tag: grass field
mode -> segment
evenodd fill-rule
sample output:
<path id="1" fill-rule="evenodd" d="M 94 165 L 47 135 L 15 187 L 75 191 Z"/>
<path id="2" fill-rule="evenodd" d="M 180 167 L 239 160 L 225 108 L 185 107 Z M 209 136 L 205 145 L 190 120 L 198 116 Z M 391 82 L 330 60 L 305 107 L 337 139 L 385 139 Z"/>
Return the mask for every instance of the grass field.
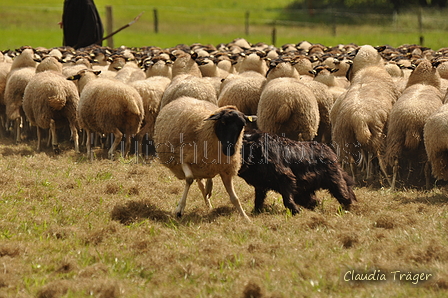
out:
<path id="1" fill-rule="evenodd" d="M 358 202 L 350 212 L 343 212 L 335 200 L 325 191 L 318 192 L 322 202 L 314 211 L 305 210 L 293 217 L 284 209 L 280 194 L 268 193 L 266 213 L 252 215 L 254 192 L 240 177 L 235 180 L 236 191 L 252 223 L 242 220 L 232 206 L 221 182 L 216 178 L 212 197 L 213 209 L 207 210 L 197 185 L 191 188 L 184 217 L 179 219 L 172 214 L 185 186 L 155 159 L 151 163 L 138 164 L 132 159 L 106 160 L 107 153 L 97 148 L 95 161 L 90 161 L 82 154 L 75 154 L 70 144 L 62 144 L 62 155 L 54 156 L 50 149 L 37 154 L 35 141 L 15 145 L 7 138 L 0 141 L 0 297 L 37 298 L 76 297 L 257 297 L 445 297 L 448 290 L 448 207 L 447 190 L 437 187 L 428 192 L 409 189 L 392 192 L 387 189 L 355 187 Z M 288 1 L 257 1 L 256 10 L 252 1 L 227 1 L 188 2 L 188 9 L 177 0 L 165 1 L 158 6 L 160 21 L 159 33 L 153 33 L 152 6 L 143 1 L 95 0 L 103 17 L 105 4 L 113 4 L 115 27 L 126 24 L 141 12 L 146 12 L 138 22 L 116 36 L 114 45 L 170 47 L 180 43 L 225 44 L 238 37 L 245 37 L 252 42 L 271 42 L 272 25 L 268 24 Z M 58 26 L 62 11 L 62 3 L 46 0 L 40 2 L 3 0 L 0 6 L 0 49 L 18 48 L 23 45 L 54 47 L 61 46 L 62 33 Z M 333 36 L 331 25 L 311 25 L 277 26 L 277 45 L 305 40 L 331 45 L 342 43 L 398 45 L 417 42 L 421 33 L 414 29 L 413 16 L 396 26 L 337 26 L 337 36 Z M 446 46 L 446 28 L 425 30 L 425 45 L 435 49 Z M 250 35 L 244 36 L 244 12 L 251 10 Z"/>
<path id="2" fill-rule="evenodd" d="M 304 12 L 287 25 L 279 21 L 282 17 L 282 8 L 292 1 L 287 0 L 275 1 L 209 1 L 205 2 L 172 0 L 149 5 L 147 1 L 139 0 L 124 1 L 116 0 L 96 0 L 96 4 L 105 24 L 105 5 L 112 5 L 114 30 L 128 23 L 140 13 L 144 12 L 140 20 L 114 37 L 114 48 L 123 45 L 130 47 L 150 46 L 171 47 L 181 43 L 190 44 L 197 43 L 212 44 L 227 43 L 238 37 L 247 38 L 251 43 L 263 42 L 280 46 L 287 43 L 296 43 L 305 40 L 330 46 L 342 43 L 348 43 L 380 45 L 387 44 L 394 46 L 405 44 L 418 44 L 420 36 L 424 36 L 424 46 L 436 49 L 446 46 L 446 33 L 448 29 L 444 11 L 425 11 L 422 19 L 423 29 L 420 33 L 415 10 L 397 15 L 394 21 L 391 15 L 388 20 L 375 25 L 348 25 L 336 24 L 336 36 L 333 27 L 332 20 L 317 24 L 309 21 L 310 17 Z M 62 46 L 62 31 L 57 24 L 61 19 L 63 3 L 57 4 L 53 1 L 39 1 L 39 4 L 29 0 L 19 1 L 5 0 L 0 3 L 0 50 L 17 48 L 24 45 L 51 47 Z M 159 33 L 154 33 L 154 9 L 158 10 L 159 26 Z M 249 10 L 249 34 L 246 36 L 245 15 Z M 276 39 L 273 41 L 272 30 L 276 27 Z M 362 19 L 366 17 L 361 15 L 354 18 Z"/>
<path id="3" fill-rule="evenodd" d="M 96 149 L 97 159 L 91 162 L 82 155 L 76 155 L 69 144 L 62 145 L 63 153 L 55 157 L 51 151 L 35 153 L 35 142 L 17 145 L 3 139 L 0 143 L 0 186 L 0 297 L 302 297 L 445 297 L 448 289 L 448 206 L 445 190 L 436 188 L 428 192 L 412 190 L 390 192 L 386 189 L 355 188 L 358 202 L 350 212 L 341 212 L 336 200 L 325 191 L 318 193 L 324 202 L 313 211 L 306 210 L 293 217 L 285 211 L 280 196 L 275 193 L 268 193 L 266 213 L 256 216 L 249 213 L 253 207 L 253 189 L 241 179 L 236 180 L 236 189 L 244 208 L 250 215 L 252 223 L 245 222 L 232 206 L 221 182 L 216 179 L 212 198 L 213 210 L 207 210 L 197 185 L 192 186 L 187 202 L 186 213 L 182 219 L 174 218 L 172 213 L 183 190 L 183 182 L 178 180 L 156 160 L 148 164 L 135 164 L 132 159 L 104 160 L 106 152 Z M 371 281 L 353 281 L 362 275 L 370 274 Z"/>

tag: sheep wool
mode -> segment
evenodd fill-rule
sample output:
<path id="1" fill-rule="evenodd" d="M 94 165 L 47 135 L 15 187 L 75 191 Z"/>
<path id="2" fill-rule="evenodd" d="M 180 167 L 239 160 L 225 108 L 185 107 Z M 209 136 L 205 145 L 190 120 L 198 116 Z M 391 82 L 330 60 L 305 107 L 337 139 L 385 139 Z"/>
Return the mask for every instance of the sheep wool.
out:
<path id="1" fill-rule="evenodd" d="M 65 79 L 61 73 L 50 71 L 43 71 L 45 72 L 36 73 L 25 88 L 23 100 L 23 109 L 27 118 L 31 124 L 37 127 L 37 133 L 38 139 L 37 150 L 41 151 L 41 129 L 50 129 L 52 143 L 54 152 L 59 153 L 58 141 L 56 129 L 62 127 L 68 121 L 76 152 L 79 152 L 78 139 L 78 131 L 79 127 L 77 119 L 77 111 L 79 99 L 78 91 L 75 85 Z"/>
<path id="2" fill-rule="evenodd" d="M 448 122 L 448 105 L 444 104 L 434 113 L 430 116 L 424 126 L 424 143 L 429 162 L 430 162 L 433 176 L 438 179 L 448 181 L 448 126 L 446 125 Z"/>
<path id="3" fill-rule="evenodd" d="M 180 97 L 184 96 L 193 97 L 202 100 L 212 102 L 213 104 L 217 104 L 217 94 L 216 90 L 211 81 L 204 79 L 205 78 L 189 75 L 179 75 L 173 78 L 173 79 L 166 89 L 162 97 L 161 104 L 160 108 L 162 109 L 164 106 Z"/>
<path id="4" fill-rule="evenodd" d="M 281 77 L 272 80 L 267 83 L 262 92 L 258 106 L 257 113 L 258 118 L 257 121 L 259 129 L 266 132 L 284 136 L 294 140 L 312 140 L 317 134 L 320 119 L 319 112 L 319 107 L 315 96 L 310 88 L 294 78 Z"/>
<path id="5" fill-rule="evenodd" d="M 176 215 L 181 216 L 185 207 L 186 196 L 193 179 L 210 179 L 219 174 L 233 203 L 243 217 L 248 218 L 241 206 L 233 188 L 232 177 L 236 176 L 241 165 L 241 152 L 243 129 L 245 122 L 245 116 L 234 107 L 230 106 L 219 107 L 209 102 L 189 97 L 181 97 L 165 106 L 160 112 L 156 120 L 154 139 L 156 146 L 157 156 L 162 164 L 171 170 L 178 179 L 186 179 L 184 194 L 176 210 Z M 232 138 L 227 142 L 223 142 L 222 137 L 229 134 Z M 208 196 L 203 193 L 205 199 L 209 206 Z"/>
<path id="6" fill-rule="evenodd" d="M 109 158 L 113 159 L 115 150 L 124 135 L 126 139 L 124 156 L 129 153 L 130 147 L 131 137 L 139 132 L 144 116 L 144 112 L 142 98 L 135 88 L 116 80 L 97 78 L 98 73 L 91 70 L 85 69 L 69 79 L 74 80 L 78 80 L 78 86 L 80 95 L 80 99 L 78 109 L 78 117 L 81 128 L 86 130 L 87 136 L 87 153 L 91 158 L 90 132 L 97 132 L 105 134 L 112 133 L 114 134 L 115 139 L 108 153 Z"/>
<path id="7" fill-rule="evenodd" d="M 266 82 L 266 78 L 257 72 L 250 72 L 248 71 L 238 75 L 230 74 L 221 84 L 221 88 L 218 99 L 218 104 L 220 107 L 228 105 L 234 105 L 242 112 L 247 115 L 255 115 L 257 112 L 258 105 L 263 88 Z"/>

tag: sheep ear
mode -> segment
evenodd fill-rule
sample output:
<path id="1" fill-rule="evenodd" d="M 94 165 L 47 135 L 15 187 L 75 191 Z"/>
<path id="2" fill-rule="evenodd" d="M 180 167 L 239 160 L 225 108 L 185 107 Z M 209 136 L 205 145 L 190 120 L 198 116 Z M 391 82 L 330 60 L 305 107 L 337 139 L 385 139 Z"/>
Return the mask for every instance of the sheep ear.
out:
<path id="1" fill-rule="evenodd" d="M 309 70 L 308 72 L 314 76 L 317 75 L 317 71 L 315 70 Z"/>
<path id="2" fill-rule="evenodd" d="M 244 117 L 246 121 L 252 122 L 256 122 L 257 120 L 257 116 L 253 115 L 247 116 L 245 115 Z"/>
<path id="3" fill-rule="evenodd" d="M 384 46 L 379 46 L 373 47 L 379 52 L 384 52 L 382 51 L 386 50 L 387 46 L 383 45 Z"/>
<path id="4" fill-rule="evenodd" d="M 432 66 L 433 68 L 437 68 L 442 62 L 443 61 L 434 61 L 433 63 L 432 61 Z"/>
<path id="5" fill-rule="evenodd" d="M 95 71 L 92 72 L 97 76 L 100 75 L 101 71 L 99 70 Z"/>
<path id="6" fill-rule="evenodd" d="M 71 81 L 75 80 L 79 80 L 81 77 L 81 75 L 80 74 L 76 74 L 76 75 L 68 77 L 67 80 L 73 80 Z"/>
<path id="7" fill-rule="evenodd" d="M 204 120 L 204 121 L 213 120 L 219 120 L 222 116 L 223 115 L 219 112 L 214 114 L 213 114 L 207 118 L 205 119 Z"/>
<path id="8" fill-rule="evenodd" d="M 332 68 L 331 70 L 330 68 L 330 73 L 333 73 L 338 71 L 340 70 L 336 68 Z"/>

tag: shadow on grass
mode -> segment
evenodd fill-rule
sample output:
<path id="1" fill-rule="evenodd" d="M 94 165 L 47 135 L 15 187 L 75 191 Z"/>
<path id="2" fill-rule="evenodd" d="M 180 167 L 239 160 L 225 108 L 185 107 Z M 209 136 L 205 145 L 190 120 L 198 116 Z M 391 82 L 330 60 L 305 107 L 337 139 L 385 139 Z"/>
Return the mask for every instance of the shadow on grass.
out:
<path id="1" fill-rule="evenodd" d="M 414 198 L 410 198 L 405 196 L 398 196 L 395 200 L 403 204 L 417 203 L 421 203 L 429 205 L 443 205 L 448 203 L 448 198 L 446 194 L 442 193 L 437 193 L 425 196 L 424 195 L 420 195 Z"/>
<path id="2" fill-rule="evenodd" d="M 147 219 L 158 222 L 164 223 L 170 225 L 174 224 L 177 225 L 188 225 L 192 223 L 202 223 L 206 222 L 210 223 L 221 217 L 227 217 L 238 211 L 232 206 L 221 206 L 213 209 L 205 215 L 195 211 L 186 213 L 180 218 L 175 216 L 172 211 L 166 211 L 161 209 L 145 200 L 138 201 L 130 201 L 125 204 L 116 205 L 111 212 L 111 216 L 112 220 L 116 220 L 122 224 L 127 225 Z"/>

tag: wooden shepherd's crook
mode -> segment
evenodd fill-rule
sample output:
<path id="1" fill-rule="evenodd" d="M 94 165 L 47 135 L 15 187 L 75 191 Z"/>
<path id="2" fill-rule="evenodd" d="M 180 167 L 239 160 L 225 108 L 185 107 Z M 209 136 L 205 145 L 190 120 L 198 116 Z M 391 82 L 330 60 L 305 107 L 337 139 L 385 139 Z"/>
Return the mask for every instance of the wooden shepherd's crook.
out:
<path id="1" fill-rule="evenodd" d="M 105 40 L 111 37 L 119 32 L 135 23 L 141 16 L 144 12 L 141 12 L 138 16 L 133 19 L 132 21 L 125 25 L 115 31 L 111 33 L 105 37 L 102 38 L 101 41 Z"/>

